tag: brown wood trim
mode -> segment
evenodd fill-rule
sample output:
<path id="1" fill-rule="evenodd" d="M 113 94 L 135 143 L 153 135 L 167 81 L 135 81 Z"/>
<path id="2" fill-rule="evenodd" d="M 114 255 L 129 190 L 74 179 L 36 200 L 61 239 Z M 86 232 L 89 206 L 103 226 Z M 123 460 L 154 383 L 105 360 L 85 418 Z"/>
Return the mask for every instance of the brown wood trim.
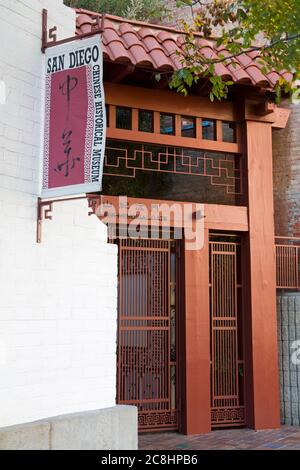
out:
<path id="1" fill-rule="evenodd" d="M 216 122 L 216 137 L 218 142 L 222 142 L 223 138 L 223 132 L 222 125 L 222 121 L 218 120 Z"/>
<path id="2" fill-rule="evenodd" d="M 285 128 L 290 114 L 291 110 L 275 106 L 273 107 L 273 111 L 263 115 L 260 112 L 260 107 L 262 107 L 264 103 L 263 101 L 256 101 L 246 100 L 245 107 L 245 119 L 248 121 L 255 121 L 260 122 L 271 123 L 273 128 Z"/>
<path id="3" fill-rule="evenodd" d="M 253 374 L 252 337 L 251 302 L 250 304 L 251 295 L 250 262 L 249 233 L 243 233 L 241 239 L 241 260 L 243 268 L 241 271 L 243 288 L 242 291 L 242 320 L 243 327 L 241 332 L 243 340 L 244 373 L 245 381 L 244 383 L 245 387 L 244 393 L 245 403 L 245 422 L 247 427 L 254 428 L 254 414 L 253 391 Z"/>
<path id="4" fill-rule="evenodd" d="M 149 109 L 153 111 L 166 112 L 189 116 L 219 120 L 240 122 L 244 119 L 271 123 L 274 128 L 283 128 L 286 126 L 290 112 L 290 110 L 275 106 L 273 111 L 266 115 L 259 115 L 259 105 L 265 100 L 246 101 L 243 107 L 240 103 L 234 103 L 229 101 L 211 102 L 208 98 L 191 95 L 184 97 L 173 91 L 169 90 L 156 90 L 112 83 L 104 82 L 106 101 L 107 104 L 125 106 L 135 108 Z"/>
<path id="5" fill-rule="evenodd" d="M 116 106 L 112 105 L 110 106 L 109 107 L 109 122 L 110 126 L 108 127 L 107 128 L 107 133 L 110 128 L 110 127 L 112 124 L 114 128 L 115 127 L 116 119 Z"/>
<path id="6" fill-rule="evenodd" d="M 158 112 L 154 112 L 153 115 L 153 128 L 154 134 L 159 134 L 160 136 L 160 113 Z"/>
<path id="7" fill-rule="evenodd" d="M 105 82 L 104 85 L 105 91 L 106 103 L 116 105 L 153 110 L 154 111 L 167 112 L 175 114 L 179 114 L 190 116 L 233 121 L 237 121 L 237 117 L 233 103 L 228 101 L 212 102 L 207 98 L 195 96 L 191 96 L 184 97 L 175 92 L 168 90 L 155 90 Z"/>
<path id="8" fill-rule="evenodd" d="M 138 132 L 138 109 L 134 108 L 132 110 L 132 131 L 137 132 Z"/>
<path id="9" fill-rule="evenodd" d="M 175 116 L 175 137 L 177 138 L 181 138 L 181 115 L 177 114 Z M 167 137 L 169 137 L 168 135 Z M 186 138 L 185 139 L 186 141 Z"/>
<path id="10" fill-rule="evenodd" d="M 193 138 L 177 136 L 171 136 L 162 134 L 142 132 L 131 130 L 121 129 L 117 129 L 110 126 L 107 129 L 106 134 L 107 138 L 114 139 L 156 144 L 161 145 L 166 145 L 206 150 L 233 153 L 241 153 L 241 145 L 236 143 L 219 142 L 202 139 Z M 158 124 L 157 122 L 156 113 L 154 114 L 154 127 L 156 128 Z"/>
<path id="11" fill-rule="evenodd" d="M 202 137 L 202 119 L 198 117 L 196 117 L 195 123 L 196 127 L 195 131 L 196 131 L 195 135 L 197 140 L 203 140 Z"/>
<path id="12" fill-rule="evenodd" d="M 281 108 L 277 108 L 276 110 L 275 108 L 275 120 L 272 124 L 272 127 L 280 129 L 282 129 L 286 127 L 291 111 L 290 109 Z"/>
<path id="13" fill-rule="evenodd" d="M 205 227 L 211 230 L 224 230 L 244 232 L 248 230 L 248 211 L 247 207 L 243 206 L 217 205 L 211 204 L 204 204 L 205 222 Z"/>
<path id="14" fill-rule="evenodd" d="M 220 205 L 210 204 L 203 204 L 204 208 L 204 225 L 206 229 L 215 230 L 224 230 L 246 232 L 248 229 L 248 212 L 247 207 L 241 206 Z M 177 201 L 157 200 L 153 199 L 133 198 L 127 198 L 128 205 L 139 204 L 143 204 L 150 213 L 151 204 L 157 205 L 162 204 L 171 208 L 174 205 L 184 206 L 186 204 L 193 204 L 196 211 L 197 207 L 196 203 L 192 203 Z M 107 205 L 111 205 L 118 209 L 119 205 L 119 196 L 101 195 L 101 203 Z M 182 220 L 176 218 L 176 215 L 172 215 L 170 222 L 172 226 L 177 227 L 182 226 Z M 149 219 L 145 219 L 145 224 L 149 224 Z M 161 221 L 157 223 L 161 226 Z"/>

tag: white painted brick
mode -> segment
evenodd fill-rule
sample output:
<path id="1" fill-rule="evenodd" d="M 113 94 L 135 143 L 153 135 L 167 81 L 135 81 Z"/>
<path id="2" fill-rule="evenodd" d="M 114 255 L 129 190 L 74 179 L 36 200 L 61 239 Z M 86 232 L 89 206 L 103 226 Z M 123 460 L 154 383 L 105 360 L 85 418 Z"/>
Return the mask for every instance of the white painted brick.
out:
<path id="1" fill-rule="evenodd" d="M 5 122 L 11 126 L 11 128 L 17 129 L 20 130 L 27 132 L 32 132 L 34 128 L 34 121 L 31 119 L 26 118 L 22 119 L 19 114 L 19 116 L 14 116 L 10 114 L 11 115 L 6 115 Z M 32 117 L 32 112 L 31 115 Z"/>
<path id="2" fill-rule="evenodd" d="M 33 146 L 37 146 L 36 145 L 39 139 L 39 129 L 36 129 L 36 127 L 34 132 L 28 132 L 20 131 L 20 136 L 19 141 L 22 143 L 28 144 Z M 39 148 L 37 147 L 36 147 L 37 149 Z"/>
<path id="3" fill-rule="evenodd" d="M 19 130 L 7 125 L 5 125 L 4 128 L 4 138 L 7 138 L 18 142 L 22 139 L 20 139 L 21 134 Z"/>
<path id="4" fill-rule="evenodd" d="M 32 179 L 32 170 L 25 168 L 21 166 L 17 166 L 12 164 L 5 164 L 1 166 L 1 171 L 3 171 L 6 175 L 22 179 L 31 181 Z"/>
<path id="5" fill-rule="evenodd" d="M 21 155 L 25 155 L 32 156 L 32 146 L 22 142 L 10 139 L 5 139 L 5 147 L 6 149 L 11 151 L 12 152 L 16 152 L 20 154 Z"/>
<path id="6" fill-rule="evenodd" d="M 8 151 L 10 150 L 5 149 L 3 150 L 4 160 L 5 162 L 12 165 L 19 166 L 21 158 L 19 153 Z M 5 167 L 1 166 L 1 171 L 4 175 L 4 168 Z M 32 157 L 30 157 L 30 160 L 32 160 Z"/>
<path id="7" fill-rule="evenodd" d="M 41 121 L 42 54 L 40 53 L 41 11 L 43 7 L 49 10 L 49 25 L 57 25 L 59 37 L 73 36 L 75 25 L 74 11 L 63 6 L 63 0 L 0 0 L 0 30 L 7 43 L 0 50 L 0 79 L 5 82 L 7 93 L 6 104 L 0 106 L 0 283 L 1 287 L 0 306 L 0 338 L 6 349 L 5 362 L 0 362 L 0 427 L 55 415 L 111 406 L 115 403 L 117 300 L 117 248 L 107 243 L 107 229 L 95 216 L 89 217 L 86 200 L 53 204 L 53 221 L 42 221 L 43 243 L 36 244 L 36 218 L 39 170 Z"/>

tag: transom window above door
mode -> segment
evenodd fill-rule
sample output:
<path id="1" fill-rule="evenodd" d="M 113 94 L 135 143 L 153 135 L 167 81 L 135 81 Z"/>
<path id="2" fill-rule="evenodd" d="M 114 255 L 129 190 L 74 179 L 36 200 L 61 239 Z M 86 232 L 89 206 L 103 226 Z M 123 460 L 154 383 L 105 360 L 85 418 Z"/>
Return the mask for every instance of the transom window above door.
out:
<path id="1" fill-rule="evenodd" d="M 126 132 L 130 131 L 135 133 L 134 139 L 139 138 L 137 140 L 154 143 L 154 136 L 162 135 L 163 143 L 171 143 L 179 138 L 183 140 L 179 144 L 195 147 L 207 148 L 218 151 L 227 151 L 238 152 L 237 145 L 239 141 L 239 127 L 236 122 L 217 119 L 213 119 L 204 115 L 200 116 L 186 115 L 143 109 L 130 108 L 130 107 L 106 104 L 107 128 L 111 130 L 115 129 Z M 117 136 L 119 138 L 125 138 L 126 134 Z M 170 139 L 168 142 L 163 139 Z M 156 139 L 156 143 L 160 142 Z"/>

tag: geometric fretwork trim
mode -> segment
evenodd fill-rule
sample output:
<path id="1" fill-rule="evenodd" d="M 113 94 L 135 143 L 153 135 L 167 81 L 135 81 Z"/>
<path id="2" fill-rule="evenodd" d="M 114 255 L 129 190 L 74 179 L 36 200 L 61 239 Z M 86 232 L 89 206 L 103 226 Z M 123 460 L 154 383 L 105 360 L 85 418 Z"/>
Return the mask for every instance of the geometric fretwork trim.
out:
<path id="1" fill-rule="evenodd" d="M 157 430 L 160 428 L 167 429 L 177 429 L 177 416 L 178 414 L 176 410 L 165 410 L 163 411 L 153 411 L 145 412 L 139 411 L 138 418 L 138 425 L 139 431 L 144 431 L 149 430 L 153 428 Z"/>
<path id="2" fill-rule="evenodd" d="M 220 426 L 225 425 L 223 426 L 230 425 L 245 425 L 245 409 L 242 405 L 238 407 L 233 407 L 215 408 L 211 408 L 211 423 L 213 427 Z"/>
<path id="3" fill-rule="evenodd" d="M 196 149 L 156 145 L 152 144 L 142 144 L 133 142 L 117 141 L 109 140 L 106 145 L 104 169 L 104 175 L 135 178 L 137 170 L 199 176 L 206 176 L 210 178 L 210 185 L 225 186 L 227 194 L 241 194 L 241 159 L 239 155 L 225 153 L 204 151 Z"/>

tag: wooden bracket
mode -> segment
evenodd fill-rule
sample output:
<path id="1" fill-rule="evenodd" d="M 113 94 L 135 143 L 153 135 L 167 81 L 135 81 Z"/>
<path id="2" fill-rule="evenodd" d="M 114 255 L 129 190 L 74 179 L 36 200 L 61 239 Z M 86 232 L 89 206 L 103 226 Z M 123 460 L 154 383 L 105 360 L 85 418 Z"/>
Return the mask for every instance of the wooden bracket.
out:
<path id="1" fill-rule="evenodd" d="M 265 100 L 263 102 L 259 103 L 256 107 L 256 113 L 260 116 L 266 116 L 266 115 L 274 113 L 276 107 L 275 103 Z"/>
<path id="2" fill-rule="evenodd" d="M 57 40 L 57 28 L 58 27 L 54 26 L 48 29 L 48 10 L 43 8 L 42 13 L 42 43 L 41 50 L 44 54 L 46 49 L 54 46 L 70 42 L 75 40 L 79 40 L 84 38 L 93 36 L 97 34 L 102 34 L 104 30 L 105 13 L 101 13 L 101 22 L 100 19 L 100 15 L 91 16 L 95 22 L 92 26 L 91 31 L 86 33 L 69 37 L 61 40 Z"/>

